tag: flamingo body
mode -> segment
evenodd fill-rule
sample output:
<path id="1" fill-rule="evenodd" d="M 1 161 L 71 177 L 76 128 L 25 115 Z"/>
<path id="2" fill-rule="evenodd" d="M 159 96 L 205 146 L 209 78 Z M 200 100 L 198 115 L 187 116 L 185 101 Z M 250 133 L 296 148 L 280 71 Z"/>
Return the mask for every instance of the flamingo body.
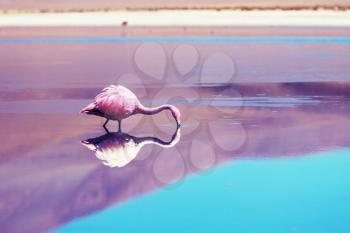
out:
<path id="1" fill-rule="evenodd" d="M 121 120 L 126 118 L 133 114 L 135 110 L 140 104 L 137 98 L 134 93 L 133 93 L 128 89 L 120 85 L 116 86 L 112 85 L 107 87 L 99 94 L 95 98 L 95 102 L 89 105 L 87 109 L 82 109 L 83 112 L 91 109 L 96 110 L 91 112 L 94 115 L 102 116 L 99 114 L 102 113 L 105 118 L 112 120 Z"/>
<path id="2" fill-rule="evenodd" d="M 110 85 L 102 90 L 102 92 L 95 97 L 95 101 L 84 108 L 80 111 L 83 113 L 94 115 L 106 118 L 107 120 L 104 126 L 104 128 L 108 120 L 117 120 L 119 123 L 119 130 L 120 128 L 121 120 L 122 120 L 134 114 L 141 114 L 152 115 L 164 110 L 170 110 L 177 123 L 178 127 L 180 124 L 180 113 L 178 109 L 174 106 L 170 105 L 164 105 L 154 108 L 148 108 L 143 106 L 139 101 L 135 94 L 131 91 L 125 87 L 120 85 Z"/>

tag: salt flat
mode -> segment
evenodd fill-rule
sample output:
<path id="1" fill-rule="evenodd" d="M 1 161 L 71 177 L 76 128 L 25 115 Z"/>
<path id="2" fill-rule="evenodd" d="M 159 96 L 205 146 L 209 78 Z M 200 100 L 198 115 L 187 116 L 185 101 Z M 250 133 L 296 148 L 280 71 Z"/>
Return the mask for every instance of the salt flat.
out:
<path id="1" fill-rule="evenodd" d="M 350 26 L 350 11 L 338 11 L 324 10 L 314 11 L 310 10 L 300 11 L 257 11 L 223 10 L 224 11 L 204 10 L 171 10 L 149 11 L 122 11 L 75 13 L 77 12 L 57 13 L 24 13 L 4 14 L 0 15 L 0 27 L 29 26 L 119 26 L 126 22 L 128 26 L 310 26 L 345 27 Z"/>

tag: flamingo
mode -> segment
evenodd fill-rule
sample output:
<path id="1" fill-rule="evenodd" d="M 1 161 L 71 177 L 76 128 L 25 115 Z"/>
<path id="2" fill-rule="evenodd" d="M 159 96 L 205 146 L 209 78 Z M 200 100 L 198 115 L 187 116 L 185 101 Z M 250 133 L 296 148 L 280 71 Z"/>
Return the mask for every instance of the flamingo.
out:
<path id="1" fill-rule="evenodd" d="M 177 128 L 181 127 L 180 126 L 180 112 L 175 106 L 167 104 L 162 105 L 158 107 L 151 108 L 143 106 L 138 99 L 134 93 L 125 87 L 121 85 L 110 85 L 102 90 L 102 92 L 95 97 L 95 101 L 91 103 L 81 110 L 81 113 L 85 113 L 90 115 L 94 115 L 106 118 L 106 122 L 103 124 L 104 129 L 108 132 L 108 130 L 106 126 L 109 120 L 114 120 L 118 121 L 118 131 L 121 132 L 121 122 L 122 120 L 135 114 L 140 114 L 151 115 L 156 114 L 164 110 L 169 110 L 171 113 L 177 124 Z"/>

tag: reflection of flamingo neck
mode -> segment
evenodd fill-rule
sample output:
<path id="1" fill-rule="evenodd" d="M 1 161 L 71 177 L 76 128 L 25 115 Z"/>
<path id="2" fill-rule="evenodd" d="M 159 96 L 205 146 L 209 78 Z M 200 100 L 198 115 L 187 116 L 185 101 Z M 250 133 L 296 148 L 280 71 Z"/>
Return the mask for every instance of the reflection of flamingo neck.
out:
<path id="1" fill-rule="evenodd" d="M 164 148 L 168 148 L 172 147 L 178 143 L 181 137 L 180 128 L 177 128 L 176 132 L 175 133 L 172 137 L 170 141 L 166 142 L 158 138 L 154 137 L 146 137 L 138 138 L 136 139 L 136 143 L 141 147 L 148 144 L 155 144 L 159 146 Z"/>

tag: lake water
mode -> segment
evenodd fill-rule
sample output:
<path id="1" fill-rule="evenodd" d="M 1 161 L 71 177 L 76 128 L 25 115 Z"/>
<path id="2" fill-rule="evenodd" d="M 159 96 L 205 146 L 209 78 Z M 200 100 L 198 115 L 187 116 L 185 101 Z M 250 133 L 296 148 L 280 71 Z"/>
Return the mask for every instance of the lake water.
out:
<path id="1" fill-rule="evenodd" d="M 96 35 L 43 36 L 33 33 L 0 38 L 0 137 L 2 144 L 0 159 L 0 230 L 7 233 L 70 232 L 303 232 L 349 232 L 350 196 L 350 116 L 350 39 L 349 35 L 335 36 L 295 36 L 291 33 L 279 35 L 194 36 L 188 31 L 176 36 L 165 37 L 146 32 L 147 36 L 127 36 L 125 31 L 117 35 L 104 34 L 98 31 Z M 123 121 L 122 132 L 107 134 L 102 127 L 104 119 L 77 113 L 108 84 L 122 84 L 134 91 L 144 105 L 155 106 L 168 102 L 178 107 L 182 115 L 182 126 L 178 131 L 170 115 L 164 112 L 153 116 L 134 116 Z M 107 127 L 112 132 L 117 131 L 117 122 L 110 122 Z M 124 166 L 118 167 L 120 157 L 129 162 Z"/>

